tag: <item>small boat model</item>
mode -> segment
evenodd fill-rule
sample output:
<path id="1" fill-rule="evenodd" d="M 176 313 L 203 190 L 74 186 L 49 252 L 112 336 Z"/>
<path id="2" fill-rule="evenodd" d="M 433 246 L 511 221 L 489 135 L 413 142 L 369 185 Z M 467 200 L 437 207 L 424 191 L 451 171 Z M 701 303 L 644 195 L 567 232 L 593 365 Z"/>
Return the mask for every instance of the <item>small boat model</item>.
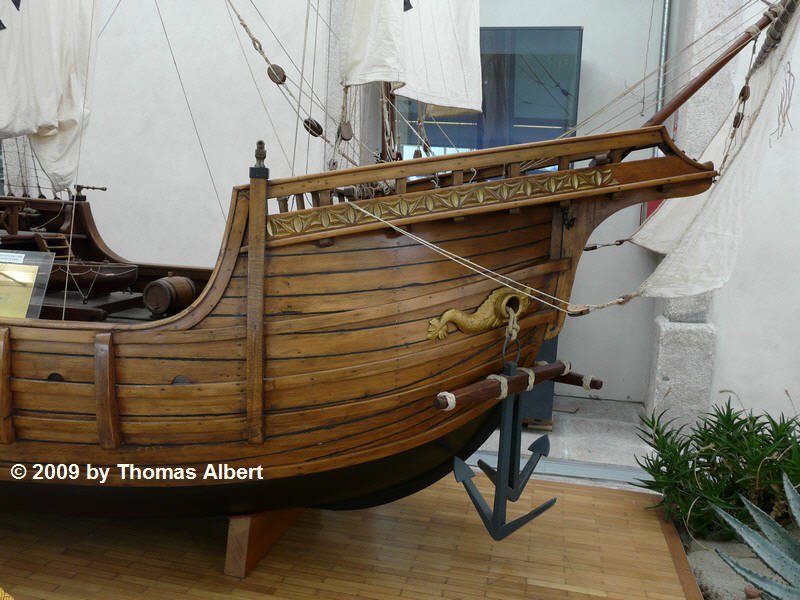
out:
<path id="1" fill-rule="evenodd" d="M 578 263 L 591 232 L 606 218 L 625 207 L 657 199 L 692 196 L 709 188 L 717 174 L 713 166 L 692 160 L 678 149 L 660 123 L 725 62 L 704 73 L 646 126 L 639 129 L 373 165 L 272 180 L 260 160 L 251 170 L 251 183 L 234 188 L 220 254 L 213 270 L 130 263 L 112 252 L 99 236 L 87 201 L 30 200 L 56 214 L 74 207 L 71 251 L 83 264 L 134 266 L 135 279 L 66 304 L 66 320 L 0 319 L 0 506 L 94 514 L 232 514 L 304 506 L 355 508 L 390 501 L 423 488 L 452 470 L 454 457 L 467 458 L 498 425 L 500 397 L 446 406 L 434 401 L 441 392 L 463 388 L 503 371 L 509 320 L 517 321 L 518 365 L 532 365 L 543 341 L 559 334 L 566 316 L 583 311 L 557 300 L 569 299 Z M 155 318 L 144 308 L 143 291 L 163 278 L 185 278 L 200 292 L 186 308 Z M 351 191 L 383 182 L 375 197 L 353 200 Z M 103 303 L 104 320 L 91 320 L 92 303 Z M 50 474 L 40 465 L 63 464 L 64 473 Z M 268 216 L 268 204 L 276 199 L 284 210 Z M 308 208 L 288 211 L 287 197 Z M 4 208 L 27 200 L 1 198 Z M 30 475 L 18 481 L 20 464 Z M 736 41 L 740 49 L 753 37 Z"/>

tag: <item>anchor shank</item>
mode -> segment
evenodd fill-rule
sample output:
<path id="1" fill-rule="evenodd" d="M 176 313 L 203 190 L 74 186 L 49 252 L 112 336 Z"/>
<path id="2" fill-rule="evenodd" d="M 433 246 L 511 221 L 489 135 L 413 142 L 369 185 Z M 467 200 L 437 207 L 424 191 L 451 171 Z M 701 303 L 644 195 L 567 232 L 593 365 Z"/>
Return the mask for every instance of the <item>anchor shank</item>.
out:
<path id="1" fill-rule="evenodd" d="M 500 428 L 500 437 L 498 451 L 498 460 L 494 499 L 493 522 L 498 528 L 505 523 L 506 515 L 507 498 L 509 491 L 513 489 L 512 472 L 518 468 L 518 464 L 512 463 L 511 451 L 512 443 L 511 429 L 513 422 L 514 396 L 510 396 L 504 399 L 501 407 Z"/>

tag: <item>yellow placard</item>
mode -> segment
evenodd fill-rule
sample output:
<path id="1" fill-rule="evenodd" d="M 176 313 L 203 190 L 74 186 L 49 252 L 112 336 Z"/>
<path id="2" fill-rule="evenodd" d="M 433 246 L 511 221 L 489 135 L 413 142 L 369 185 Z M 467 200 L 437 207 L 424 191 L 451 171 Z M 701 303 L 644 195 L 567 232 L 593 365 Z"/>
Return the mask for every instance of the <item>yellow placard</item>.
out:
<path id="1" fill-rule="evenodd" d="M 31 299 L 35 281 L 39 266 L 8 263 L 0 263 L 0 317 L 25 318 Z"/>

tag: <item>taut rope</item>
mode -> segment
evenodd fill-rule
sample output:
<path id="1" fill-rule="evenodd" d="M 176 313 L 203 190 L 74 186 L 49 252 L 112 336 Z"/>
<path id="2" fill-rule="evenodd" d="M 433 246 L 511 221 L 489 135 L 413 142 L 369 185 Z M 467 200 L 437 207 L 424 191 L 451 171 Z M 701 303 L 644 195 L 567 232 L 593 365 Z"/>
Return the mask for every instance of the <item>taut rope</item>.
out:
<path id="1" fill-rule="evenodd" d="M 433 243 L 411 233 L 378 216 L 355 203 L 351 201 L 350 206 L 385 225 L 404 236 L 458 264 L 482 276 L 514 291 L 526 297 L 570 316 L 582 316 L 592 311 L 626 303 L 634 297 L 638 297 L 638 293 L 631 294 L 600 304 L 588 304 L 574 305 L 565 300 L 521 283 L 511 278 L 444 249 Z"/>

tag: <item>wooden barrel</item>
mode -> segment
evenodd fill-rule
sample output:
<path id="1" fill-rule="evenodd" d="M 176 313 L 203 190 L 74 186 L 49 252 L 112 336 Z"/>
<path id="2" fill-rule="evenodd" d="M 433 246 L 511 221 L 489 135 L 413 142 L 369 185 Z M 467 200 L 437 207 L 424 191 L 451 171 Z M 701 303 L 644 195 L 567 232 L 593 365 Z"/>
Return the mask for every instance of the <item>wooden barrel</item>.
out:
<path id="1" fill-rule="evenodd" d="M 143 302 L 153 315 L 174 314 L 188 307 L 197 297 L 196 286 L 191 278 L 180 276 L 169 276 L 152 281 L 143 290 Z"/>

